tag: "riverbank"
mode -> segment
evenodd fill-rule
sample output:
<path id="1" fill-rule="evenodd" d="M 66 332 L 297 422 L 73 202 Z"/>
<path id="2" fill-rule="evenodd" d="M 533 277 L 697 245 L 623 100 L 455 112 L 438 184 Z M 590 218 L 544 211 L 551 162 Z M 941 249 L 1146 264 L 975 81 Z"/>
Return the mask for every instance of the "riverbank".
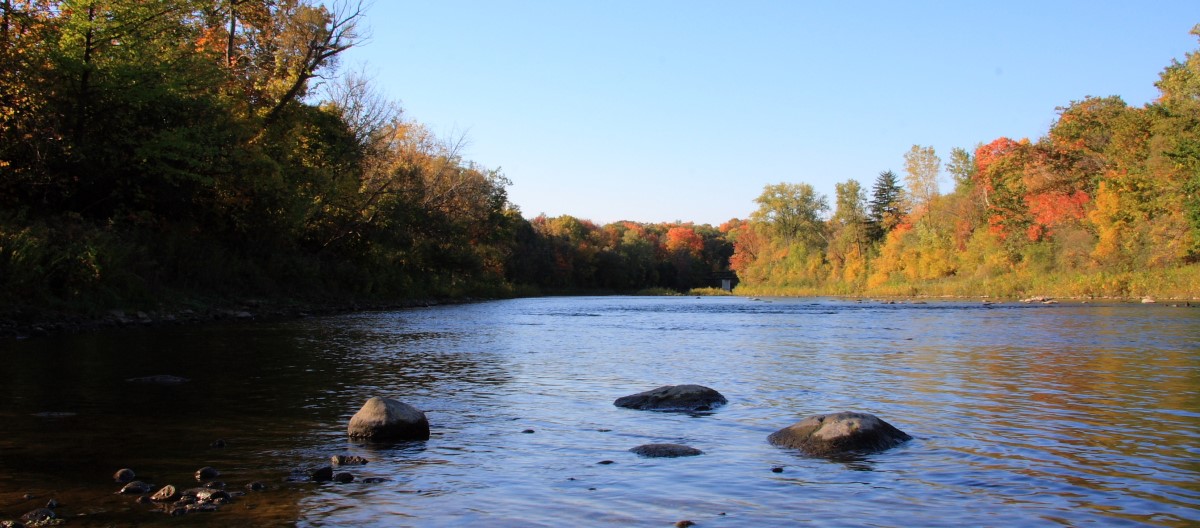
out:
<path id="1" fill-rule="evenodd" d="M 821 296 L 911 298 L 950 298 L 1004 300 L 1017 300 L 1039 296 L 1061 299 L 1126 301 L 1137 302 L 1147 298 L 1163 301 L 1178 301 L 1187 302 L 1200 300 L 1200 266 L 1190 265 L 1177 268 L 1142 270 L 1137 271 L 1080 273 L 1074 272 L 1035 272 L 1026 270 L 985 278 L 952 276 L 934 280 L 914 281 L 894 281 L 870 287 L 865 284 L 838 283 L 809 285 L 750 284 L 742 283 L 733 291 L 737 295 L 802 297 Z"/>

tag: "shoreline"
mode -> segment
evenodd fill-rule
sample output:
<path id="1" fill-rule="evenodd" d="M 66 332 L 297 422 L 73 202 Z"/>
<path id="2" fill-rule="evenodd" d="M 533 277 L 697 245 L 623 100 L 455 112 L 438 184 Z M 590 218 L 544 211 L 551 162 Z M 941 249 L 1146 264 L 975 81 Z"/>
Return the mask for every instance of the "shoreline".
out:
<path id="1" fill-rule="evenodd" d="M 21 340 L 62 335 L 86 334 L 119 329 L 201 325 L 220 322 L 243 322 L 247 323 L 299 319 L 310 317 L 362 312 L 401 310 L 455 304 L 464 304 L 483 301 L 487 299 L 464 297 L 460 298 L 412 299 L 397 301 L 321 303 L 288 300 L 248 300 L 236 303 L 221 303 L 206 307 L 151 310 L 133 310 L 113 309 L 96 315 L 79 312 L 43 310 L 15 310 L 0 314 L 0 342 L 8 340 Z"/>

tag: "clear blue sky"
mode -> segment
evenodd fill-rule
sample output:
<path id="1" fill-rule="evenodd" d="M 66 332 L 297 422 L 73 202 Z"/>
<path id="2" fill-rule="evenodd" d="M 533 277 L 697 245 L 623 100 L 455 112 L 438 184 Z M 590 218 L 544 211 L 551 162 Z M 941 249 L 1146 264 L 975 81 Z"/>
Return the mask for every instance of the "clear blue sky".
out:
<path id="1" fill-rule="evenodd" d="M 584 1 L 450 0 L 420 1 L 374 0 L 363 23 L 371 39 L 343 56 L 342 68 L 364 69 L 383 92 L 401 103 L 407 116 L 443 136 L 467 135 L 466 158 L 503 172 L 513 181 L 508 194 L 525 216 L 568 214 L 602 223 L 624 220 L 659 222 L 680 220 L 714 224 L 749 216 L 764 185 L 782 182 L 808 182 L 833 202 L 835 183 L 857 178 L 868 189 L 881 170 L 903 172 L 903 155 L 914 144 L 933 146 L 945 163 L 953 146 L 968 148 L 1001 137 L 1042 137 L 1056 118 L 1055 108 L 1089 96 L 1119 95 L 1132 105 L 1143 105 L 1158 96 L 1154 84 L 1163 68 L 1200 45 L 1188 32 L 1200 19 L 1197 1 L 861 2 L 626 0 Z M 943 176 L 942 191 L 950 191 L 949 177 Z"/>

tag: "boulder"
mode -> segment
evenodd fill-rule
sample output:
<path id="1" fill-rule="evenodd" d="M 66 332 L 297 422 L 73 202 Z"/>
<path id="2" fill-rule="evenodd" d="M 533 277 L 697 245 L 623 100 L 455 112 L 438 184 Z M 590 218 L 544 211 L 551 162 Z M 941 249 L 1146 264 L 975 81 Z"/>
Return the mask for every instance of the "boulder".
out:
<path id="1" fill-rule="evenodd" d="M 716 407 L 727 403 L 727 399 L 714 389 L 698 385 L 668 385 L 651 390 L 619 398 L 613 404 L 619 407 L 643 410 L 694 412 L 711 410 Z"/>
<path id="2" fill-rule="evenodd" d="M 630 451 L 640 456 L 652 458 L 667 458 L 691 456 L 695 456 L 703 454 L 702 450 L 679 444 L 675 444 L 665 443 L 663 444 L 646 444 L 630 449 Z"/>
<path id="3" fill-rule="evenodd" d="M 768 436 L 768 441 L 775 446 L 798 449 L 808 456 L 821 457 L 829 457 L 854 452 L 869 452 L 885 450 L 911 439 L 909 435 L 872 414 L 852 412 L 841 412 L 831 414 L 813 415 Z"/>
<path id="4" fill-rule="evenodd" d="M 402 402 L 387 398 L 371 397 L 351 419 L 348 426 L 348 432 L 350 437 L 381 441 L 394 440 L 427 440 L 430 435 L 429 424 L 424 413 Z"/>

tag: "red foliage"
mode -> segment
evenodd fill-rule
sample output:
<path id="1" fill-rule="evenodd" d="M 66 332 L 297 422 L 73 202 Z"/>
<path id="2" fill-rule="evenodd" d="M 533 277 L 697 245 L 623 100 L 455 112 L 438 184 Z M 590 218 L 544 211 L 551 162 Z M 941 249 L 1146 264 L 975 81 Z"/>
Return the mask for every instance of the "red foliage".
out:
<path id="1" fill-rule="evenodd" d="M 1016 151 L 1020 146 L 1018 142 L 1006 137 L 1001 137 L 988 144 L 978 147 L 975 153 L 975 159 L 977 174 L 983 175 L 992 164 Z"/>
<path id="2" fill-rule="evenodd" d="M 1086 206 L 1090 201 L 1089 195 L 1080 189 L 1069 194 L 1053 193 L 1034 194 L 1026 196 L 1025 200 L 1033 217 L 1033 222 L 1027 234 L 1030 240 L 1036 241 L 1052 231 L 1053 227 L 1067 222 L 1081 220 L 1086 217 Z"/>

